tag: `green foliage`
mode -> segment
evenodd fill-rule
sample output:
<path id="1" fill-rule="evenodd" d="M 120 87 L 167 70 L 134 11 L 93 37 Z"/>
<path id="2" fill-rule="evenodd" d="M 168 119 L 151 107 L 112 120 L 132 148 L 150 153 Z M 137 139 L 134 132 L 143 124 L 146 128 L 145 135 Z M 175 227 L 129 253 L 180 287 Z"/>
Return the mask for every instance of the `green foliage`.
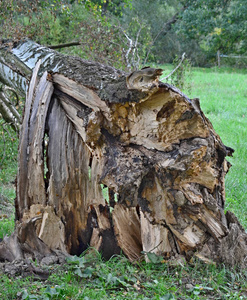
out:
<path id="1" fill-rule="evenodd" d="M 122 16 L 123 13 L 122 12 L 123 8 L 132 8 L 132 4 L 131 0 L 93 0 L 89 1 L 87 0 L 82 1 L 85 3 L 86 7 L 90 10 L 94 10 L 98 11 L 101 15 L 102 16 L 106 15 L 108 13 L 112 14 L 119 17 Z"/>
<path id="2" fill-rule="evenodd" d="M 29 294 L 25 288 L 23 292 L 22 291 L 21 298 L 23 300 L 29 300 L 33 299 L 42 300 L 57 299 L 61 299 L 65 298 L 67 293 L 66 288 L 63 284 L 54 286 L 49 286 L 41 293 L 43 294 L 39 295 Z"/>
<path id="3" fill-rule="evenodd" d="M 113 66 L 121 69 L 125 69 L 125 62 L 123 53 L 122 49 L 124 48 L 123 40 L 123 36 L 118 27 L 114 23 L 110 23 L 107 17 L 101 17 L 96 14 L 95 16 L 87 11 L 81 11 L 79 7 L 75 6 L 72 12 L 73 16 L 73 20 L 70 25 L 71 36 L 74 36 L 74 39 L 80 41 L 81 45 L 73 49 L 65 49 L 63 52 L 70 54 L 72 50 L 74 54 L 82 57 L 85 59 L 92 60 Z"/>
<path id="4" fill-rule="evenodd" d="M 122 1 L 120 6 L 118 1 L 69 1 L 64 0 L 50 1 L 43 1 L 37 0 L 33 1 L 29 8 L 29 1 L 25 0 L 6 0 L 6 6 L 0 1 L 0 22 L 1 26 L 0 33 L 3 38 L 19 39 L 27 37 L 41 44 L 48 45 L 55 45 L 75 41 L 81 44 L 79 46 L 62 49 L 61 52 L 71 55 L 77 55 L 86 59 L 95 61 L 113 66 L 120 69 L 124 69 L 128 67 L 128 60 L 126 60 L 126 54 L 130 47 L 128 37 L 130 27 L 133 32 L 137 32 L 136 25 L 138 22 L 133 18 L 132 23 L 127 26 L 122 25 L 116 15 L 120 18 L 124 7 L 129 9 L 131 5 L 129 0 Z M 138 55 L 143 55 L 145 49 L 139 46 L 141 39 L 138 42 L 138 49 L 134 43 L 132 47 L 136 54 L 140 48 Z M 142 28 L 141 32 L 142 42 L 146 42 L 148 34 Z M 103 7 L 106 11 L 109 13 L 103 13 Z M 139 57 L 132 55 L 135 60 Z M 135 62 L 131 63 L 131 67 Z"/>
<path id="5" fill-rule="evenodd" d="M 5 235 L 10 235 L 14 230 L 14 206 L 15 190 L 13 182 L 14 182 L 16 176 L 17 166 L 17 158 L 18 140 L 18 136 L 13 130 L 10 125 L 3 123 L 5 122 L 0 118 L 0 236 L 1 240 Z"/>
<path id="6" fill-rule="evenodd" d="M 26 37 L 45 45 L 51 45 L 76 41 L 81 43 L 79 47 L 67 49 L 63 52 L 78 55 L 86 59 L 93 60 L 112 65 L 119 68 L 124 68 L 125 62 L 121 51 L 124 47 L 123 40 L 123 35 L 118 27 L 106 16 L 101 16 L 97 5 L 92 5 L 92 1 L 86 1 L 86 4 L 82 1 L 74 2 L 60 0 L 47 2 L 37 0 L 33 1 L 29 9 L 28 5 L 31 1 L 7 0 L 4 4 L 1 2 L 0 7 L 1 11 L 0 20 L 1 27 L 0 32 L 3 38 L 7 38 L 18 39 Z"/>
<path id="7" fill-rule="evenodd" d="M 9 202 L 8 206 L 12 206 L 15 195 L 14 185 L 13 184 L 16 176 L 17 168 L 17 164 L 18 142 L 18 137 L 16 133 L 11 127 L 11 126 L 7 124 L 0 118 L 0 212 L 4 210 L 1 204 L 4 202 L 6 207 L 8 201 Z"/>
<path id="8" fill-rule="evenodd" d="M 247 13 L 247 2 L 244 0 L 212 0 L 208 1 L 200 0 L 192 0 L 187 2 L 187 8 L 181 15 L 181 21 L 176 24 L 177 32 L 181 35 L 187 37 L 188 40 L 197 40 L 201 48 L 208 53 L 208 58 L 215 59 L 216 52 L 219 50 L 225 54 L 234 54 L 232 53 L 245 54 L 247 50 L 246 36 L 247 32 L 247 21 L 246 17 Z"/>
<path id="9" fill-rule="evenodd" d="M 133 19 L 137 19 L 139 23 L 143 27 L 142 34 L 139 41 L 139 49 L 141 49 L 143 53 L 141 55 L 143 63 L 149 62 L 153 62 L 158 63 L 166 61 L 172 62 L 174 58 L 174 54 L 171 54 L 172 51 L 177 54 L 178 50 L 175 50 L 177 43 L 172 39 L 166 40 L 164 33 L 165 28 L 164 27 L 165 22 L 171 18 L 174 14 L 176 9 L 165 1 L 156 0 L 152 1 L 138 0 L 132 0 L 132 10 L 126 9 L 123 10 L 123 15 L 121 21 L 122 24 L 130 24 Z M 129 31 L 131 36 L 136 36 L 137 29 L 130 26 Z"/>
<path id="10" fill-rule="evenodd" d="M 75 54 L 87 59 L 96 60 L 123 69 L 127 68 L 131 58 L 131 67 L 138 67 L 148 61 L 157 63 L 172 62 L 176 55 L 181 55 L 184 51 L 195 65 L 212 66 L 215 62 L 216 53 L 219 49 L 221 53 L 229 55 L 236 54 L 246 57 L 247 47 L 246 37 L 247 31 L 247 2 L 243 0 L 188 0 L 165 1 L 155 0 L 151 1 L 139 0 L 82 0 L 78 1 L 66 0 L 43 1 L 39 0 L 30 1 L 26 0 L 6 0 L 0 2 L 0 33 L 3 38 L 19 39 L 25 37 L 30 38 L 42 44 L 49 45 L 78 41 L 82 44 L 76 47 L 63 49 L 64 53 Z M 241 66 L 246 66 L 246 60 L 234 60 Z M 129 50 L 132 56 L 127 59 L 126 54 Z"/>
<path id="11" fill-rule="evenodd" d="M 6 173 L 4 170 L 9 164 L 14 165 L 16 164 L 17 153 L 18 141 L 18 137 L 11 127 L 4 122 L 3 119 L 0 119 L 0 163 L 1 181 L 4 182 L 8 182 L 10 178 L 9 177 L 10 174 Z M 14 162 L 13 160 L 14 157 Z"/>
<path id="12" fill-rule="evenodd" d="M 163 260 L 164 262 L 164 258 L 161 256 L 159 256 L 154 253 L 150 252 L 142 251 L 142 253 L 146 255 L 149 261 L 153 264 L 157 264 L 162 262 Z"/>

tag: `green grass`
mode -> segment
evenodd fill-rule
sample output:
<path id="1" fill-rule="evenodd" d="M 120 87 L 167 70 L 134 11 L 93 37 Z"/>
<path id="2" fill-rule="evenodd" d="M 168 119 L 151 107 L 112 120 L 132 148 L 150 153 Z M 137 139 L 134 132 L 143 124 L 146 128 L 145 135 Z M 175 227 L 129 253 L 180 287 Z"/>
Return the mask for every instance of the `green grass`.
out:
<path id="1" fill-rule="evenodd" d="M 5 125 L 3 125 L 3 121 L 4 120 L 0 119 L 0 240 L 6 235 L 10 235 L 14 229 L 14 207 L 15 191 L 15 187 L 14 183 L 16 175 L 17 169 L 17 157 L 18 139 L 16 133 L 12 129 Z"/>
<path id="2" fill-rule="evenodd" d="M 38 281 L 31 277 L 26 278 L 3 275 L 0 276 L 0 299 L 148 299 L 247 299 L 247 270 L 238 271 L 222 266 L 206 265 L 196 260 L 182 266 L 172 267 L 165 263 L 156 264 L 152 263 L 131 263 L 125 258 L 121 256 L 115 257 L 105 263 L 98 254 L 87 254 L 86 259 L 77 258 L 58 268 L 54 266 L 49 267 L 51 274 L 46 281 Z M 233 158 L 228 158 L 232 166 L 226 178 L 226 209 L 230 209 L 236 214 L 243 226 L 247 229 L 247 178 L 246 174 L 247 142 L 247 71 L 222 68 L 218 69 L 207 69 L 193 68 L 193 73 L 191 77 L 191 89 L 182 91 L 191 98 L 196 97 L 200 98 L 202 110 L 211 121 L 216 131 L 220 136 L 225 144 L 236 149 Z M 16 159 L 17 147 L 6 136 L 5 143 L 5 153 L 3 153 L 3 143 L 0 139 L 0 158 L 5 156 L 0 165 L 0 192 L 12 205 L 15 195 L 13 181 L 16 175 L 17 165 Z M 0 219 L 0 237 L 11 232 L 14 226 L 13 213 Z M 167 74 L 172 66 L 165 66 Z"/>
<path id="3" fill-rule="evenodd" d="M 11 234 L 14 230 L 14 217 L 13 215 L 9 218 L 1 218 L 0 221 L 0 239 L 1 239 L 6 235 L 11 235 Z"/>
<path id="4" fill-rule="evenodd" d="M 213 265 L 208 266 L 198 261 L 194 261 L 184 266 L 180 266 L 172 267 L 165 263 L 153 264 L 155 263 L 130 263 L 124 256 L 116 256 L 106 262 L 102 261 L 100 256 L 96 251 L 92 251 L 83 257 L 72 257 L 65 266 L 61 266 L 56 270 L 49 269 L 53 274 L 45 281 L 36 281 L 31 277 L 24 279 L 20 277 L 15 279 L 4 275 L 0 278 L 0 293 L 1 299 L 16 299 L 16 295 L 21 299 L 134 299 L 230 299 L 244 299 L 247 295 L 247 271 L 240 273 L 221 266 L 220 268 Z"/>

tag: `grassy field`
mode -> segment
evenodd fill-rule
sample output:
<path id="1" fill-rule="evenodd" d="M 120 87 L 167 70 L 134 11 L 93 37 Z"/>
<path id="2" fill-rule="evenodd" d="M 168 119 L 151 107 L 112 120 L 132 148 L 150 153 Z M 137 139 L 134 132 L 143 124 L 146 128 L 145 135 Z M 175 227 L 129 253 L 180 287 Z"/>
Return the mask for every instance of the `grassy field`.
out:
<path id="1" fill-rule="evenodd" d="M 82 258 L 74 258 L 64 266 L 48 267 L 52 275 L 45 281 L 38 281 L 33 278 L 12 277 L 4 275 L 0 275 L 0 299 L 149 299 L 247 299 L 247 270 L 238 271 L 223 266 L 205 265 L 195 260 L 180 266 L 170 266 L 165 263 L 139 263 L 132 264 L 123 257 L 114 257 L 108 262 L 101 261 L 100 255 L 94 252 Z M 196 97 L 200 98 L 202 110 L 211 121 L 216 131 L 221 137 L 224 144 L 235 149 L 234 157 L 227 159 L 233 164 L 226 178 L 226 210 L 230 209 L 236 214 L 243 226 L 247 229 L 247 178 L 246 173 L 247 163 L 247 72 L 230 69 L 205 69 L 193 68 L 190 81 L 191 89 L 182 91 L 191 98 Z M 13 182 L 16 174 L 16 158 L 17 140 L 11 135 L 5 134 L 5 141 L 0 139 L 0 237 L 13 230 L 13 211 L 9 210 L 13 203 L 15 195 Z M 7 147 L 4 154 L 4 142 Z M 171 66 L 164 66 L 168 71 Z"/>

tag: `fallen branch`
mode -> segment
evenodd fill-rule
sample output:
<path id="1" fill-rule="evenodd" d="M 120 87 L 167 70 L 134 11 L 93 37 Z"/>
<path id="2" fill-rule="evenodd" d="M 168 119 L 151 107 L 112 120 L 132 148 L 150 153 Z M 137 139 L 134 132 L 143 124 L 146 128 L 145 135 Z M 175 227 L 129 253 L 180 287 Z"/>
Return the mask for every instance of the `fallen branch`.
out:
<path id="1" fill-rule="evenodd" d="M 51 49 L 59 49 L 67 47 L 76 46 L 78 46 L 84 44 L 78 41 L 73 41 L 75 42 L 66 43 L 55 45 L 48 45 L 47 47 Z"/>
<path id="2" fill-rule="evenodd" d="M 19 99 L 15 90 L 9 87 L 4 87 L 0 93 L 0 113 L 5 121 L 10 124 L 12 128 L 16 131 L 19 131 L 20 126 L 21 122 L 21 117 L 19 113 L 15 107 L 7 97 L 6 95 L 6 91 L 9 91 L 14 92 L 17 98 L 17 104 L 19 100 Z"/>

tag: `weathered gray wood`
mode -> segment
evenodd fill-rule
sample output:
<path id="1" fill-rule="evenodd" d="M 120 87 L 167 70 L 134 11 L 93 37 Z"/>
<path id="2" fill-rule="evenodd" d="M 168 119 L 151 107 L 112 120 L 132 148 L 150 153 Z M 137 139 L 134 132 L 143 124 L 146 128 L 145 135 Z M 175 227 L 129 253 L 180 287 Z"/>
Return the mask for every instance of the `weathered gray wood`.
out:
<path id="1" fill-rule="evenodd" d="M 19 147 L 19 163 L 17 183 L 17 195 L 18 199 L 17 214 L 20 218 L 22 214 L 21 210 L 29 209 L 32 204 L 41 204 L 45 205 L 46 201 L 46 197 L 44 177 L 44 154 L 43 148 L 45 125 L 46 116 L 53 91 L 53 84 L 47 80 L 47 72 L 44 73 L 38 85 L 36 87 L 37 81 L 37 74 L 40 63 L 34 71 L 34 72 L 31 82 L 25 108 L 26 113 L 23 121 Z"/>
<path id="2" fill-rule="evenodd" d="M 47 72 L 44 73 L 37 87 L 34 100 L 32 106 L 32 112 L 30 117 L 29 126 L 29 143 L 30 141 L 28 160 L 28 182 L 29 188 L 28 187 L 27 209 L 33 204 L 42 204 L 44 207 L 46 203 L 46 194 L 44 178 L 44 137 L 47 114 L 52 94 L 53 94 L 53 83 L 47 80 Z M 36 188 L 34 189 L 35 184 Z"/>
<path id="3" fill-rule="evenodd" d="M 28 137 L 29 127 L 29 120 L 31 112 L 31 107 L 33 99 L 33 94 L 37 84 L 37 75 L 40 65 L 39 61 L 34 69 L 33 74 L 29 87 L 29 91 L 26 98 L 25 107 L 25 113 L 23 119 L 22 125 L 22 129 L 20 133 L 19 141 L 19 145 L 23 145 L 19 147 L 18 156 L 18 161 L 19 165 L 18 172 L 17 195 L 16 208 L 16 213 L 18 220 L 20 217 L 20 211 L 19 207 L 26 207 L 26 201 L 25 199 L 27 191 L 27 180 L 28 176 L 27 172 L 28 168 L 27 163 L 29 141 Z"/>

